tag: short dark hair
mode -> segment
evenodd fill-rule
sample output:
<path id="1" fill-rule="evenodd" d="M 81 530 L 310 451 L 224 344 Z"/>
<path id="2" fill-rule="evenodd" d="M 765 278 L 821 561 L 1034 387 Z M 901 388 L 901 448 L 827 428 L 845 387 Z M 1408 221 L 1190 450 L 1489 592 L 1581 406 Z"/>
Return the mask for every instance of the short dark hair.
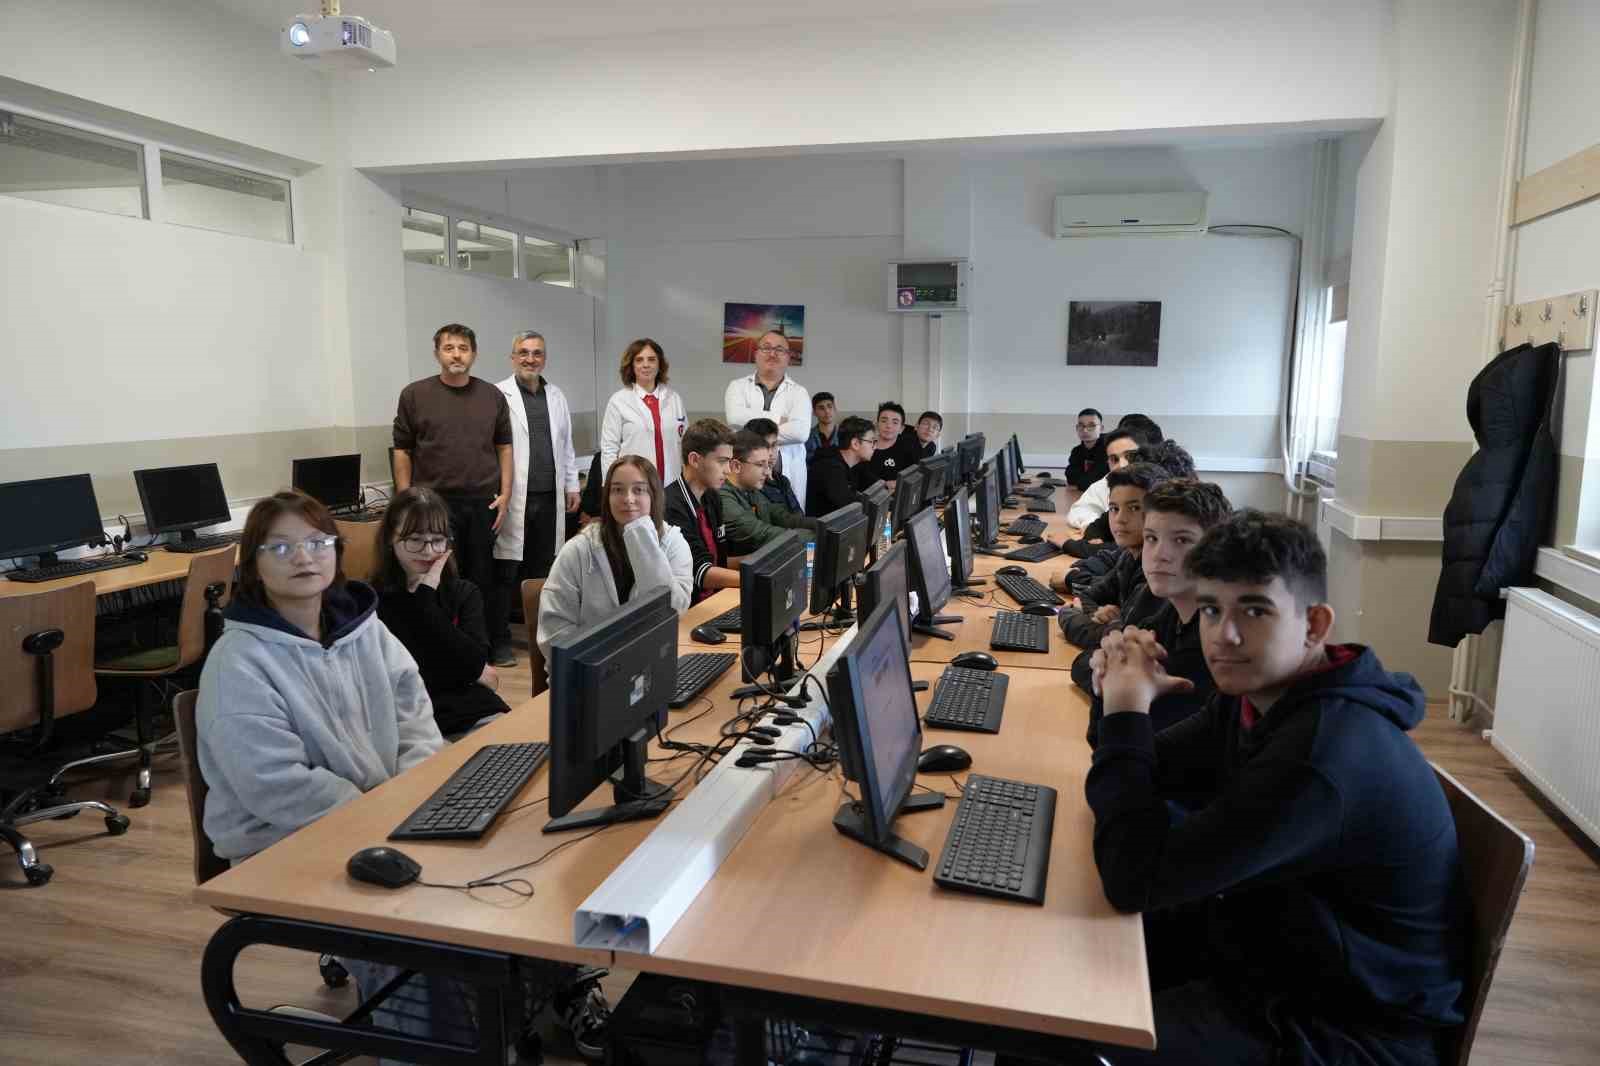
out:
<path id="1" fill-rule="evenodd" d="M 1152 419 L 1141 413 L 1125 414 L 1117 425 L 1119 429 L 1124 428 L 1134 430 L 1143 444 L 1162 440 L 1166 437 L 1160 426 Z"/>
<path id="2" fill-rule="evenodd" d="M 1245 508 L 1206 532 L 1185 559 L 1185 567 L 1190 576 L 1224 582 L 1267 584 L 1275 577 L 1281 577 L 1299 604 L 1305 606 L 1327 602 L 1326 555 L 1313 529 L 1284 515 Z"/>
<path id="3" fill-rule="evenodd" d="M 1132 463 L 1107 474 L 1107 485 L 1110 490 L 1120 487 L 1136 487 L 1148 492 L 1169 479 L 1167 471 L 1163 468 L 1151 463 Z"/>
<path id="4" fill-rule="evenodd" d="M 320 532 L 340 537 L 335 548 L 335 573 L 330 588 L 343 587 L 346 579 L 342 567 L 345 545 L 329 510 L 318 500 L 299 490 L 284 490 L 259 500 L 253 505 L 245 521 L 239 546 L 238 578 L 234 593 L 236 599 L 262 606 L 268 606 L 267 594 L 258 569 L 259 552 L 277 519 L 286 515 L 296 516 Z"/>
<path id="5" fill-rule="evenodd" d="M 819 404 L 823 402 L 836 402 L 833 393 L 826 391 L 820 391 L 812 395 L 812 402 L 813 410 Z"/>
<path id="6" fill-rule="evenodd" d="M 1132 429 L 1119 427 L 1107 433 L 1103 434 L 1101 440 L 1108 447 L 1119 440 L 1125 439 L 1133 441 L 1136 446 L 1136 450 L 1145 443 L 1138 432 Z"/>
<path id="7" fill-rule="evenodd" d="M 733 434 L 732 445 L 734 458 L 742 462 L 746 460 L 753 451 L 769 449 L 769 445 L 765 437 L 748 429 L 740 429 Z"/>
<path id="8" fill-rule="evenodd" d="M 864 418 L 857 416 L 851 416 L 843 419 L 838 428 L 837 435 L 838 445 L 841 449 L 850 447 L 855 441 L 875 431 L 874 423 Z"/>
<path id="9" fill-rule="evenodd" d="M 761 435 L 763 438 L 778 434 L 779 430 L 777 423 L 769 418 L 759 417 L 749 421 L 744 425 L 744 429 Z"/>
<path id="10" fill-rule="evenodd" d="M 1077 418 L 1081 418 L 1088 415 L 1092 415 L 1097 419 L 1104 421 L 1104 417 L 1099 410 L 1092 408 L 1085 408 L 1078 412 Z"/>
<path id="11" fill-rule="evenodd" d="M 476 336 L 474 330 L 467 326 L 459 323 L 449 323 L 438 328 L 433 336 L 433 348 L 436 353 L 439 349 L 441 339 L 447 335 L 461 336 L 467 340 L 473 352 L 477 351 Z"/>
<path id="12" fill-rule="evenodd" d="M 1183 477 L 1173 477 L 1148 492 L 1143 503 L 1144 511 L 1183 515 L 1196 522 L 1204 532 L 1224 522 L 1233 513 L 1231 504 L 1218 484 Z"/>
<path id="13" fill-rule="evenodd" d="M 681 440 L 681 457 L 686 465 L 690 453 L 697 453 L 703 456 L 711 453 L 719 446 L 731 444 L 733 439 L 733 431 L 722 421 L 712 418 L 704 418 L 696 421 L 688 426 Z"/>
<path id="14" fill-rule="evenodd" d="M 906 416 L 905 410 L 902 405 L 893 401 L 886 401 L 878 404 L 877 413 L 879 416 L 886 411 L 891 411 L 898 414 L 904 423 Z"/>
<path id="15" fill-rule="evenodd" d="M 1198 474 L 1191 454 L 1174 440 L 1169 440 L 1141 444 L 1129 458 L 1131 462 L 1149 462 L 1164 467 L 1173 478 L 1195 478 Z"/>
<path id="16" fill-rule="evenodd" d="M 918 424 L 922 421 L 930 418 L 937 422 L 942 429 L 943 421 L 942 416 L 936 411 L 928 410 L 919 415 Z"/>

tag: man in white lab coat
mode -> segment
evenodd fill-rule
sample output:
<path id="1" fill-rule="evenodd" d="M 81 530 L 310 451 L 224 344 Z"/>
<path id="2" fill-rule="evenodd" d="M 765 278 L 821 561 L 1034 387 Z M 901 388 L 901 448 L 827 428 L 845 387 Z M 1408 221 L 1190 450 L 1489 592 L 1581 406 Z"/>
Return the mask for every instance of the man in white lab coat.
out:
<path id="1" fill-rule="evenodd" d="M 525 331 L 514 339 L 511 357 L 514 373 L 497 384 L 507 400 L 513 431 L 513 490 L 494 548 L 497 583 L 492 596 L 487 597 L 487 620 L 498 663 L 501 651 L 511 660 L 509 626 L 510 605 L 524 578 L 545 578 L 563 542 L 568 514 L 577 510 L 579 499 L 578 473 L 573 446 L 571 412 L 563 392 L 541 376 L 547 361 L 546 339 L 535 331 Z"/>
<path id="2" fill-rule="evenodd" d="M 781 330 L 772 330 L 760 336 L 755 351 L 756 372 L 730 382 L 725 393 L 725 412 L 729 426 L 743 426 L 753 418 L 769 418 L 778 425 L 778 456 L 797 498 L 803 502 L 806 498 L 806 441 L 811 429 L 811 404 L 809 391 L 786 374 L 791 355 L 788 339 Z"/>

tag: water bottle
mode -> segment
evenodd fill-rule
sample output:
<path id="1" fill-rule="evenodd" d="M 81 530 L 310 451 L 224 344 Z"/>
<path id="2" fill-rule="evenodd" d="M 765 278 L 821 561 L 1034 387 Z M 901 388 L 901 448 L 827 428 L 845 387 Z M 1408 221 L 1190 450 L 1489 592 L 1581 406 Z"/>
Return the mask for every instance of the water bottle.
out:
<path id="1" fill-rule="evenodd" d="M 805 547 L 806 556 L 805 573 L 805 588 L 808 596 L 812 586 L 815 546 L 815 541 L 807 541 Z"/>
<path id="2" fill-rule="evenodd" d="M 882 532 L 882 538 L 880 544 L 880 550 L 887 550 L 887 548 L 892 542 L 893 537 L 892 526 L 892 515 L 886 510 Z"/>

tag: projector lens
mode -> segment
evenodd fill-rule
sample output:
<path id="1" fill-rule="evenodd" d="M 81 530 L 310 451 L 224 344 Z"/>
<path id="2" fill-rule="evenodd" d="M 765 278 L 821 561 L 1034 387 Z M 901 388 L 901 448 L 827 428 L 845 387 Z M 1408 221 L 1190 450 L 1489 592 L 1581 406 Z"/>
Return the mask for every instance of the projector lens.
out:
<path id="1" fill-rule="evenodd" d="M 289 27 L 288 34 L 289 41 L 293 47 L 302 47 L 309 43 L 311 35 L 308 28 L 304 23 L 296 22 Z"/>

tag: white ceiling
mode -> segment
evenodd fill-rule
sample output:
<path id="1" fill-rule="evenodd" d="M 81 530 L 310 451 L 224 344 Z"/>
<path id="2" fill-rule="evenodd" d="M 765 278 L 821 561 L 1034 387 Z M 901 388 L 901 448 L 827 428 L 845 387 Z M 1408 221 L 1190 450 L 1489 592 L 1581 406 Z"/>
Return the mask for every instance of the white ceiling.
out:
<path id="1" fill-rule="evenodd" d="M 505 46 L 559 39 L 608 37 L 732 26 L 759 26 L 827 19 L 904 18 L 911 24 L 942 13 L 970 12 L 1010 7 L 1037 6 L 1038 0 L 747 0 L 448 0 L 343 0 L 342 13 L 361 16 L 396 35 L 402 63 L 408 49 L 431 47 Z M 210 0 L 217 6 L 271 28 L 281 28 L 297 14 L 320 11 L 319 0 Z"/>

